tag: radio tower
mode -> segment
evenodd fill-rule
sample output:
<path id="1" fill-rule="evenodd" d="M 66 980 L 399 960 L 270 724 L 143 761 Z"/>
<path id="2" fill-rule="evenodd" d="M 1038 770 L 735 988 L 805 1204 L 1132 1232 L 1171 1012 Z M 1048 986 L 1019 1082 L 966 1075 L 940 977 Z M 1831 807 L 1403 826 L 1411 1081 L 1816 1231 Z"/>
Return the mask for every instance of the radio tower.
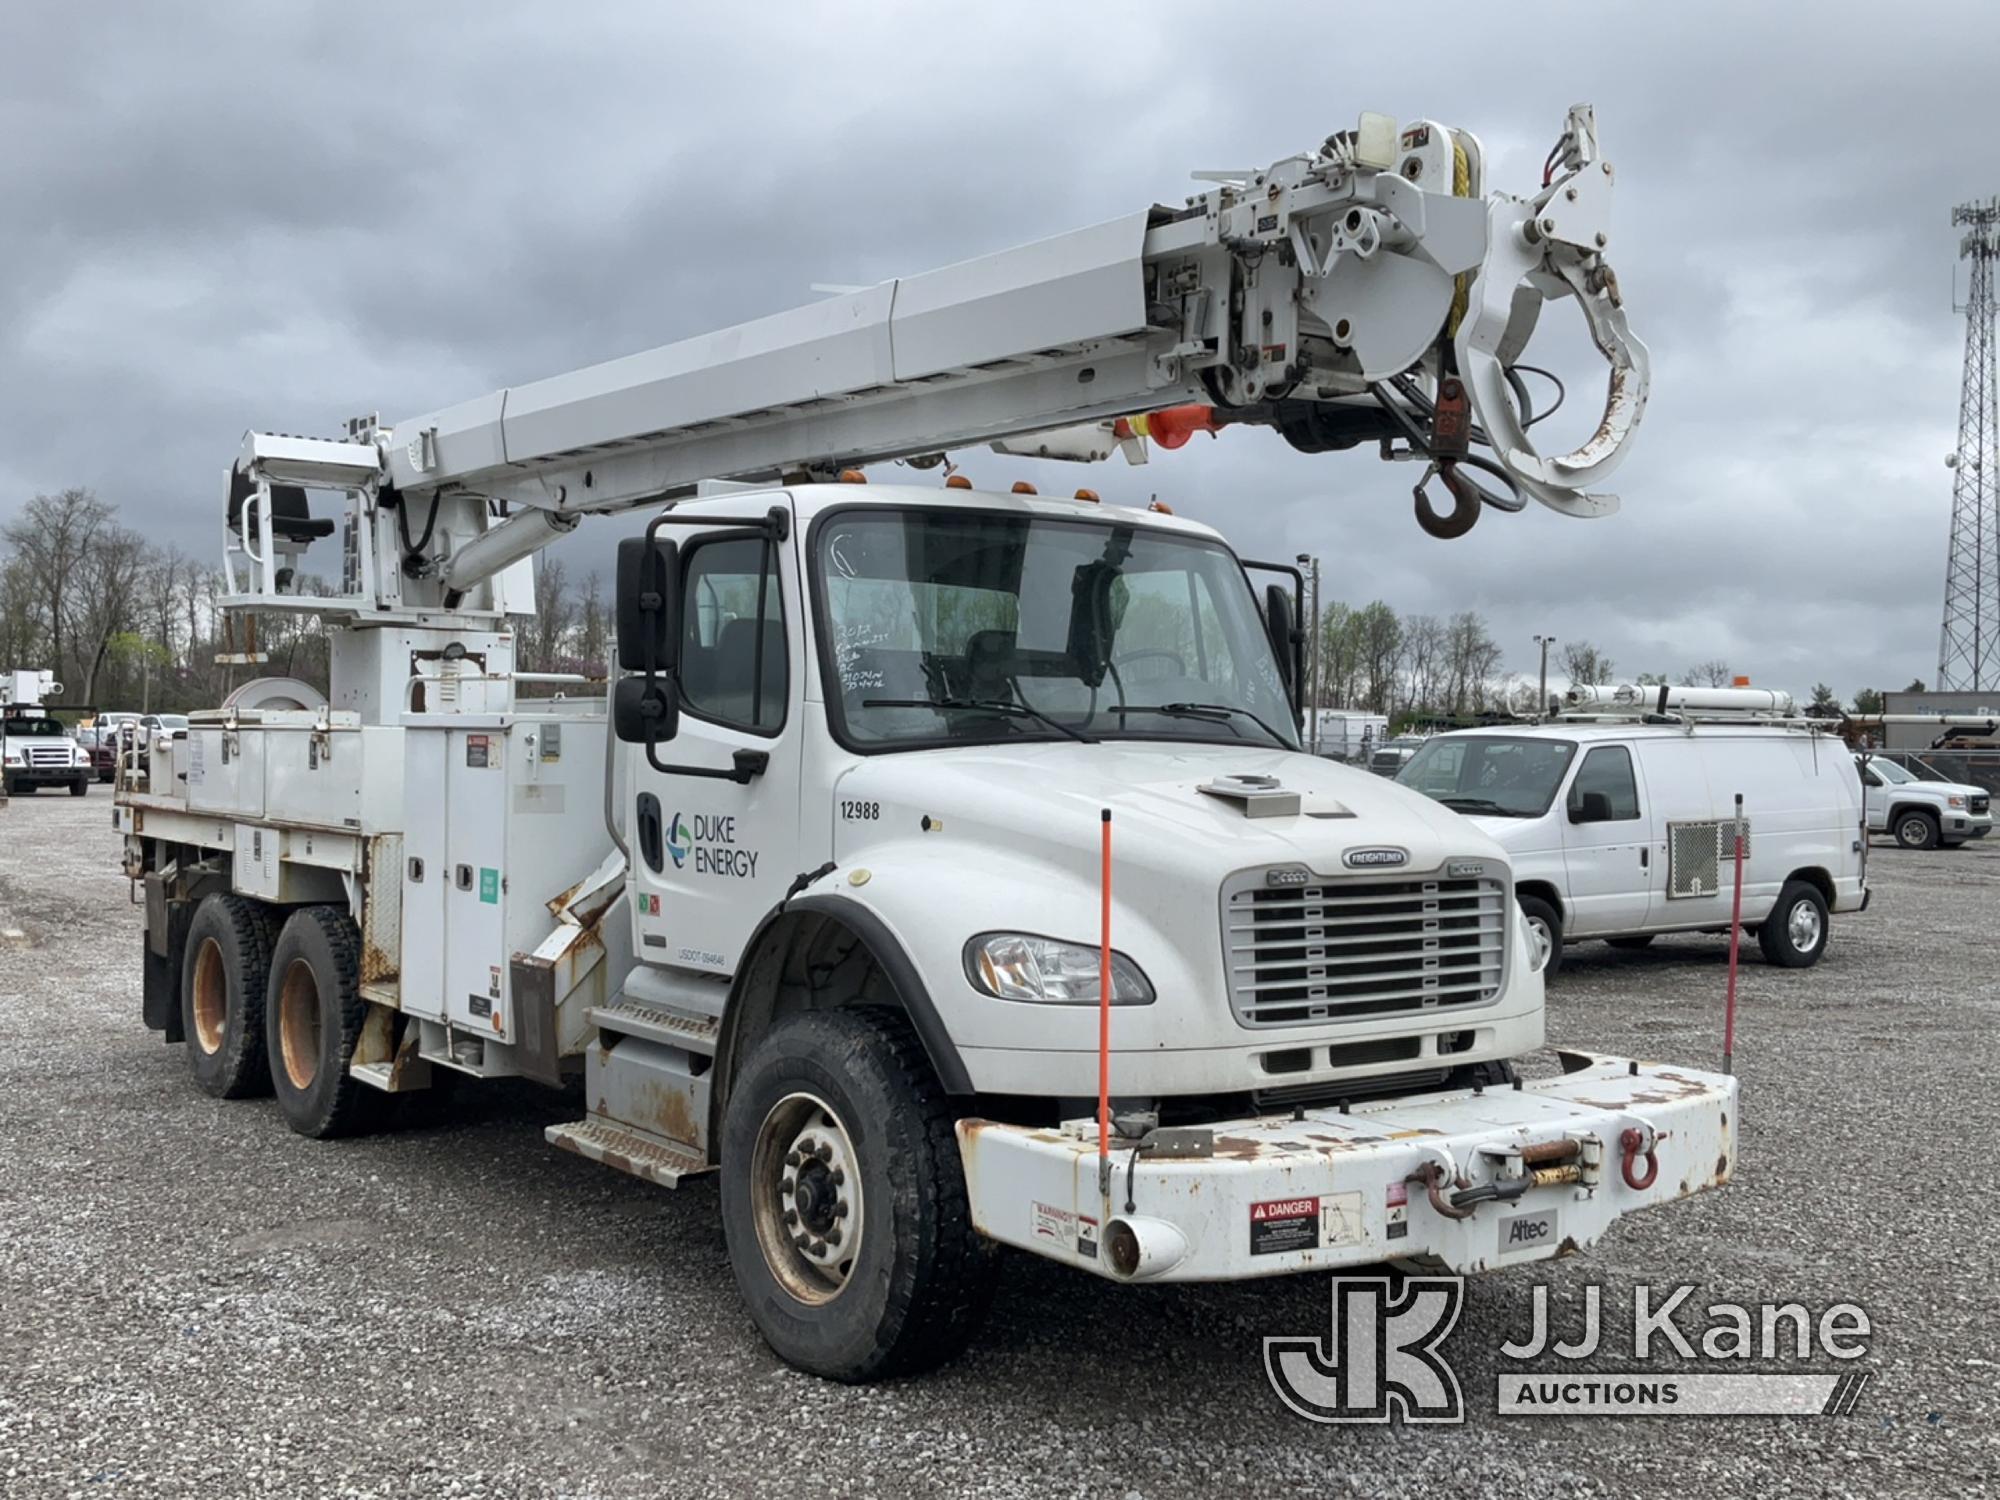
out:
<path id="1" fill-rule="evenodd" d="M 2000 196 L 1955 207 L 1951 222 L 1967 229 L 1961 243 L 1961 257 L 1971 262 L 1958 441 L 1948 463 L 1955 473 L 1937 687 L 1941 690 L 1979 690 L 2000 686 L 2000 410 L 1995 410 L 2000 383 L 1996 377 L 1994 263 L 2000 256 Z"/>

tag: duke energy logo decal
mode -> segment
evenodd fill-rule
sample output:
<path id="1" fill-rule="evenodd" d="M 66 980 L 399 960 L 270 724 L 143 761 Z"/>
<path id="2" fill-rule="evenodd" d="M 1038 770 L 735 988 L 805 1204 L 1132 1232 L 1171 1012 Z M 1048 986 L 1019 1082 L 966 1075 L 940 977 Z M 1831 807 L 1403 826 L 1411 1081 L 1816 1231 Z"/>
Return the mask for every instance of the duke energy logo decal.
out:
<path id="1" fill-rule="evenodd" d="M 667 837 L 667 851 L 671 856 L 676 869 L 680 869 L 692 847 L 692 836 L 682 823 L 680 815 L 677 811 L 672 820 Z"/>

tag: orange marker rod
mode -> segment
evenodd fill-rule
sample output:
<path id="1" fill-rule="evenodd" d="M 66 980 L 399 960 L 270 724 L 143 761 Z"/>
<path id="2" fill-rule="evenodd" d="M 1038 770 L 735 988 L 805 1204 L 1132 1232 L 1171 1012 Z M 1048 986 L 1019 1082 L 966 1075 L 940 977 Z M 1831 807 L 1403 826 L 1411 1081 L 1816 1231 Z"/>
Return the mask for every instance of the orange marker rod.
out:
<path id="1" fill-rule="evenodd" d="M 1101 811 L 1101 909 L 1098 1121 L 1100 1142 L 1100 1182 L 1108 1185 L 1110 1164 L 1109 1052 L 1112 985 L 1111 910 L 1112 896 L 1112 815 L 1109 807 Z"/>

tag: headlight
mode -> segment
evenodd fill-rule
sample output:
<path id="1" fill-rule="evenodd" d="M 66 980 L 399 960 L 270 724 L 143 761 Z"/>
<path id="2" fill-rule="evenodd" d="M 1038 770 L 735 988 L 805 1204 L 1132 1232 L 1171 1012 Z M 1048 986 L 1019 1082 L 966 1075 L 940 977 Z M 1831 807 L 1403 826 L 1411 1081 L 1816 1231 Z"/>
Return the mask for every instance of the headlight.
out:
<path id="1" fill-rule="evenodd" d="M 1947 802 L 1949 808 L 1963 810 L 1966 805 L 1966 798 L 1961 795 L 1948 795 Z"/>
<path id="2" fill-rule="evenodd" d="M 969 941 L 964 951 L 965 970 L 971 983 L 982 992 L 1005 1000 L 1061 1004 L 1098 1004 L 1100 999 L 1100 947 L 1067 942 L 1026 934 L 1001 932 L 982 934 Z M 1156 996 L 1137 965 L 1123 954 L 1112 952 L 1112 1003 L 1117 1004 L 1150 1004 Z"/>
<path id="3" fill-rule="evenodd" d="M 24 763 L 22 754 L 15 752 L 11 752 L 5 755 L 5 764 L 18 766 Z"/>

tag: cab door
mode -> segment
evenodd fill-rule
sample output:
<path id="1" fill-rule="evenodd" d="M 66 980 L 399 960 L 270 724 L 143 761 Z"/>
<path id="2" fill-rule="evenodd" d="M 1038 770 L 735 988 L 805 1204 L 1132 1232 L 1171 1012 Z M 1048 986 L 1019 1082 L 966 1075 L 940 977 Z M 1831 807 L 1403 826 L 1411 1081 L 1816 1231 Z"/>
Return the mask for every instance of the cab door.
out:
<path id="1" fill-rule="evenodd" d="M 1615 934 L 1637 931 L 1645 925 L 1654 875 L 1648 817 L 1633 753 L 1626 745 L 1606 744 L 1590 747 L 1581 759 L 1566 796 L 1563 848 L 1571 908 L 1567 931 L 1570 935 Z"/>
<path id="2" fill-rule="evenodd" d="M 675 736 L 631 757 L 627 810 L 637 955 L 641 960 L 721 974 L 733 972 L 748 938 L 798 873 L 801 691 L 804 666 L 800 644 L 801 594 L 793 544 L 764 535 L 732 530 L 685 538 L 678 553 L 680 625 L 676 672 L 679 719 Z M 758 767 L 741 782 L 710 773 L 741 766 Z"/>

